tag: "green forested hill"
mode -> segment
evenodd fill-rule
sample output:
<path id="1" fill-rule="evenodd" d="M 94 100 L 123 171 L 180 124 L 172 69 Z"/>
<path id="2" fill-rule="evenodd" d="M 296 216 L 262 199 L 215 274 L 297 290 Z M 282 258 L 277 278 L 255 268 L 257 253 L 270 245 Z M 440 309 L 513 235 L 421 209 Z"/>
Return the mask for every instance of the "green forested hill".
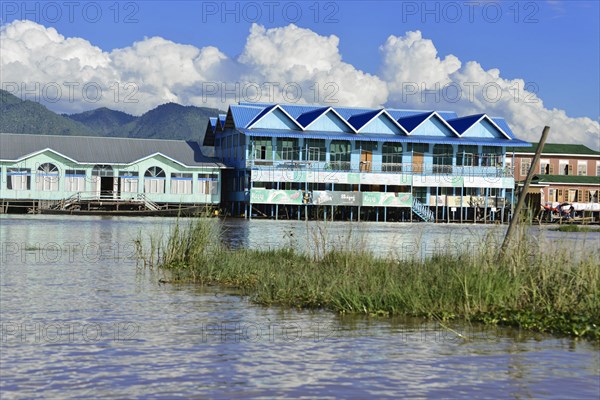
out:
<path id="1" fill-rule="evenodd" d="M 8 92 L 0 90 L 0 131 L 7 133 L 49 134 L 56 135 L 85 135 L 122 137 L 189 140 L 202 141 L 209 117 L 216 117 L 221 111 L 211 108 L 184 106 L 173 103 L 163 104 L 138 117 L 106 108 L 101 108 L 71 115 L 59 115 L 49 110 L 41 104 L 28 100 L 24 101 Z"/>

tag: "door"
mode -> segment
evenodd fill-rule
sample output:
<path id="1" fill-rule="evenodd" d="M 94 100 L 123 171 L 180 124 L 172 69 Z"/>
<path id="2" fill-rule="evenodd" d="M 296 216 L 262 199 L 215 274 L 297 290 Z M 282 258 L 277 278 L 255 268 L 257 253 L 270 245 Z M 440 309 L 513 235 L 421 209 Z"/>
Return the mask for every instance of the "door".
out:
<path id="1" fill-rule="evenodd" d="M 371 172 L 372 156 L 372 152 L 363 150 L 361 153 L 360 166 L 360 171 L 363 172 Z"/>
<path id="2" fill-rule="evenodd" d="M 413 161 L 413 173 L 422 173 L 423 171 L 423 167 L 424 153 L 414 152 L 412 157 Z"/>
<path id="3" fill-rule="evenodd" d="M 114 181 L 113 177 L 100 177 L 100 194 L 101 198 L 112 198 L 113 196 L 114 185 Z"/>

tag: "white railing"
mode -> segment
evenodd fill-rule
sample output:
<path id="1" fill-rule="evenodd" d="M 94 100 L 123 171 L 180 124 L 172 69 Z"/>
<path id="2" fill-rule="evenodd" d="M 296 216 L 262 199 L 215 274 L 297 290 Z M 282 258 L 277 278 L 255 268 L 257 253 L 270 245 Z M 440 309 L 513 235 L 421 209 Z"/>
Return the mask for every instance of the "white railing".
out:
<path id="1" fill-rule="evenodd" d="M 432 221 L 436 218 L 435 217 L 434 213 L 430 210 L 430 208 L 419 201 L 415 198 L 413 198 L 413 206 L 412 208 L 415 213 L 425 221 L 428 222 Z"/>
<path id="2" fill-rule="evenodd" d="M 154 211 L 162 209 L 160 205 L 149 199 L 147 197 L 144 193 L 119 194 L 114 192 L 100 192 L 95 191 L 91 192 L 79 192 L 52 205 L 61 209 L 66 209 L 73 205 L 74 205 L 83 201 L 104 201 L 128 203 L 142 203 L 146 209 Z"/>
<path id="3" fill-rule="evenodd" d="M 437 175 L 460 176 L 487 177 L 513 177 L 514 170 L 510 167 L 492 166 L 458 166 L 418 163 L 375 163 L 371 161 L 349 162 L 351 161 L 332 161 L 328 162 L 320 161 L 282 160 L 247 160 L 246 165 L 248 168 L 264 170 L 297 170 L 320 171 L 360 172 L 365 173 L 398 173 L 414 175 Z"/>

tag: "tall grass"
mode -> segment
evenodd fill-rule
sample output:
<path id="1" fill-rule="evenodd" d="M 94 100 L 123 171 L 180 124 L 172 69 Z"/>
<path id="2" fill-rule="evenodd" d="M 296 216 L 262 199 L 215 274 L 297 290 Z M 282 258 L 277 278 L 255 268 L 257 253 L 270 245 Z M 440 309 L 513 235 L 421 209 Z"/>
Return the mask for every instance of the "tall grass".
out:
<path id="1" fill-rule="evenodd" d="M 323 225 L 312 232 L 310 252 L 299 252 L 292 247 L 274 250 L 229 249 L 224 246 L 219 234 L 219 222 L 213 219 L 197 219 L 184 226 L 176 225 L 164 241 L 154 241 L 149 252 L 140 247 L 141 259 L 147 267 L 159 269 L 168 281 L 223 285 L 239 288 L 242 294 L 249 295 L 254 302 L 265 305 L 278 305 L 303 308 L 321 308 L 343 313 L 357 313 L 375 315 L 405 315 L 447 319 L 459 318 L 496 324 L 506 324 L 528 329 L 600 339 L 600 272 L 597 252 L 588 255 L 574 254 L 568 247 L 550 249 L 538 246 L 535 240 L 522 231 L 505 256 L 499 260 L 496 249 L 500 246 L 491 235 L 463 251 L 442 251 L 426 258 L 418 257 L 403 259 L 390 256 L 383 259 L 369 252 L 363 242 L 347 240 L 332 243 Z"/>

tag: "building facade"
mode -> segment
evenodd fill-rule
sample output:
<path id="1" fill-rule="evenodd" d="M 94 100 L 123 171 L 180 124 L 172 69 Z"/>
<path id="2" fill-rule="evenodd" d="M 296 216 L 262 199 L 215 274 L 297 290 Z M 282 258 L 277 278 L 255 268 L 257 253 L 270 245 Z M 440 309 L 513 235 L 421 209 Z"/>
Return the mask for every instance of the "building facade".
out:
<path id="1" fill-rule="evenodd" d="M 561 144 L 547 143 L 544 147 L 539 163 L 532 166 L 532 162 L 537 145 L 535 143 L 530 149 L 516 148 L 508 148 L 506 163 L 514 165 L 516 182 L 524 181 L 530 168 L 534 168 L 535 174 L 529 192 L 534 202 L 538 202 L 542 206 L 547 204 L 555 206 L 563 202 L 573 203 L 577 210 L 585 210 L 600 211 L 599 205 L 600 183 L 600 153 L 580 144 Z"/>
<path id="2" fill-rule="evenodd" d="M 0 134 L 0 167 L 2 211 L 6 212 L 8 206 L 16 207 L 20 204 L 25 207 L 38 201 L 59 201 L 76 195 L 84 197 L 111 200 L 143 198 L 161 205 L 219 205 L 221 201 L 221 171 L 225 165 L 200 153 L 200 143 L 186 141 L 68 136 L 14 134 Z"/>
<path id="3" fill-rule="evenodd" d="M 215 157 L 231 168 L 223 176 L 224 193 L 223 204 L 234 215 L 295 219 L 308 218 L 354 220 L 409 221 L 415 218 L 427 221 L 505 220 L 512 199 L 514 184 L 513 171 L 505 159 L 506 147 L 528 147 L 532 145 L 516 138 L 505 121 L 482 114 L 459 118 L 454 112 L 334 107 L 276 104 L 241 103 L 230 106 L 227 113 L 209 122 L 204 144 L 215 146 Z"/>

